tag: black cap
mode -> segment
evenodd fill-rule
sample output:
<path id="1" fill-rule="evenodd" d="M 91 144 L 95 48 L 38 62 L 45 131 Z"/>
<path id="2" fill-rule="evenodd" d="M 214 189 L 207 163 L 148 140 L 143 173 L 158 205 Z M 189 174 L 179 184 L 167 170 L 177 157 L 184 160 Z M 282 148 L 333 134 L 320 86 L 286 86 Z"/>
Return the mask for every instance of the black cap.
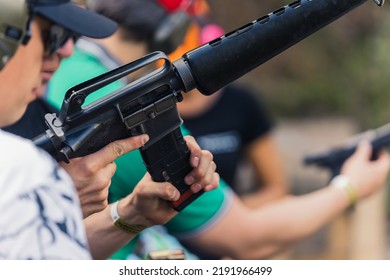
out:
<path id="1" fill-rule="evenodd" d="M 115 22 L 107 18 L 73 3 L 69 0 L 33 0 L 29 2 L 33 13 L 40 15 L 57 24 L 77 34 L 95 38 L 104 38 L 109 36 L 115 32 L 117 25 Z"/>

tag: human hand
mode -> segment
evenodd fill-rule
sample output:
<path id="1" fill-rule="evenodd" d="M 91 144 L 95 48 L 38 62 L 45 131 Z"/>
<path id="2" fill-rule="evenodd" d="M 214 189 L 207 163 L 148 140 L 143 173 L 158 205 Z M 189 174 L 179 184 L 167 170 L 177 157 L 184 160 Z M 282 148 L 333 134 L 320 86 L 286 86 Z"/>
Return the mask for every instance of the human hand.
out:
<path id="1" fill-rule="evenodd" d="M 119 201 L 118 208 L 118 213 L 122 220 L 128 224 L 147 227 L 164 224 L 174 217 L 177 213 L 170 205 L 168 202 L 178 201 L 180 195 L 179 191 L 171 184 L 167 182 L 154 182 L 149 173 L 146 173 L 139 183 L 137 185 L 131 194 Z"/>
<path id="2" fill-rule="evenodd" d="M 213 159 L 213 155 L 209 151 L 201 149 L 195 140 L 192 136 L 186 136 L 184 137 L 191 154 L 190 157 L 190 163 L 193 169 L 185 178 L 185 183 L 191 186 L 192 192 L 196 193 L 203 189 L 205 191 L 210 191 L 218 187 L 220 178 L 218 173 L 214 171 L 216 171 L 216 165 Z"/>
<path id="3" fill-rule="evenodd" d="M 369 196 L 385 185 L 390 166 L 390 158 L 387 151 L 381 151 L 378 156 L 378 157 L 375 161 L 370 160 L 372 153 L 372 147 L 370 143 L 366 141 L 362 141 L 358 146 L 356 152 L 342 165 L 341 174 L 347 176 L 351 182 L 352 185 L 355 186 L 357 192 L 358 198 L 364 198 Z"/>
<path id="4" fill-rule="evenodd" d="M 120 201 L 118 208 L 119 216 L 129 224 L 140 225 L 147 227 L 155 225 L 164 224 L 174 217 L 177 213 L 168 202 L 174 202 L 179 200 L 180 196 L 180 192 L 171 184 L 167 182 L 154 182 L 151 178 L 150 174 L 148 172 L 137 185 L 132 193 Z M 196 193 L 202 190 L 209 191 L 214 190 L 219 184 L 219 174 L 215 172 L 216 168 L 216 164 L 214 163 L 212 154 L 208 151 L 201 149 L 192 136 L 186 136 L 185 139 L 190 152 L 190 163 L 193 169 L 185 178 L 186 184 L 190 185 L 192 192 Z"/>
<path id="5" fill-rule="evenodd" d="M 144 134 L 125 139 L 114 141 L 95 153 L 83 157 L 71 159 L 69 164 L 61 163 L 62 167 L 69 173 L 73 180 L 76 187 L 81 205 L 84 219 L 85 218 L 94 213 L 99 212 L 106 208 L 108 204 L 108 190 L 111 183 L 111 179 L 116 170 L 116 166 L 113 161 L 124 154 L 141 147 L 148 141 L 148 136 Z"/>

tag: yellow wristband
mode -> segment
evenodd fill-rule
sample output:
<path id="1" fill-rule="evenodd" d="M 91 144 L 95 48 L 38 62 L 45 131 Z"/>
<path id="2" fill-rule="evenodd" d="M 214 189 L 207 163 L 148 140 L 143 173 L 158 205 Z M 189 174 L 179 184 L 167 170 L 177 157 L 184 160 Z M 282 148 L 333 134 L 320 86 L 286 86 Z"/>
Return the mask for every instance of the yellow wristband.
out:
<path id="1" fill-rule="evenodd" d="M 114 225 L 124 231 L 129 233 L 136 234 L 140 233 L 142 230 L 146 228 L 145 226 L 137 225 L 132 225 L 128 224 L 122 220 L 120 218 L 118 211 L 118 205 L 119 201 L 117 201 L 111 205 L 110 212 L 112 220 Z"/>
<path id="2" fill-rule="evenodd" d="M 358 195 L 356 189 L 352 183 L 351 183 L 349 178 L 343 175 L 338 175 L 333 178 L 330 184 L 330 185 L 343 190 L 347 193 L 349 200 L 349 207 L 350 209 L 354 209 L 357 202 Z"/>

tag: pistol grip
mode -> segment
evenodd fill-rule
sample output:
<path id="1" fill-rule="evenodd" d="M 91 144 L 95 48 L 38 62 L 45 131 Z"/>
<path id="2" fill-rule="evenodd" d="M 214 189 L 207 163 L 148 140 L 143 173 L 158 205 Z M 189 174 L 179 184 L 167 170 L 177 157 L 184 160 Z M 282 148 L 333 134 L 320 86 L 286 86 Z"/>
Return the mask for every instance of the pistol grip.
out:
<path id="1" fill-rule="evenodd" d="M 193 169 L 189 162 L 190 152 L 179 127 L 161 139 L 152 145 L 139 149 L 145 165 L 153 180 L 157 182 L 162 182 L 166 181 L 172 183 L 177 188 L 181 195 L 179 200 L 175 202 L 171 202 L 171 206 L 177 211 L 180 211 L 197 198 L 204 192 L 193 193 L 188 185 L 184 181 L 185 176 Z"/>

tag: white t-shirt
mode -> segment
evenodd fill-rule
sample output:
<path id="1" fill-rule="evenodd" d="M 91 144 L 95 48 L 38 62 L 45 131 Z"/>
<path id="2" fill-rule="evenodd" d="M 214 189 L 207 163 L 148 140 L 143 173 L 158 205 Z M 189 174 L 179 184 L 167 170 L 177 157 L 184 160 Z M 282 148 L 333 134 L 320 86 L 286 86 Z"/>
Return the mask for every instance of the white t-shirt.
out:
<path id="1" fill-rule="evenodd" d="M 35 147 L 32 142 L 0 130 L 0 259 L 91 259 L 90 255 L 78 197 L 72 181 L 66 172 L 46 153 Z"/>

